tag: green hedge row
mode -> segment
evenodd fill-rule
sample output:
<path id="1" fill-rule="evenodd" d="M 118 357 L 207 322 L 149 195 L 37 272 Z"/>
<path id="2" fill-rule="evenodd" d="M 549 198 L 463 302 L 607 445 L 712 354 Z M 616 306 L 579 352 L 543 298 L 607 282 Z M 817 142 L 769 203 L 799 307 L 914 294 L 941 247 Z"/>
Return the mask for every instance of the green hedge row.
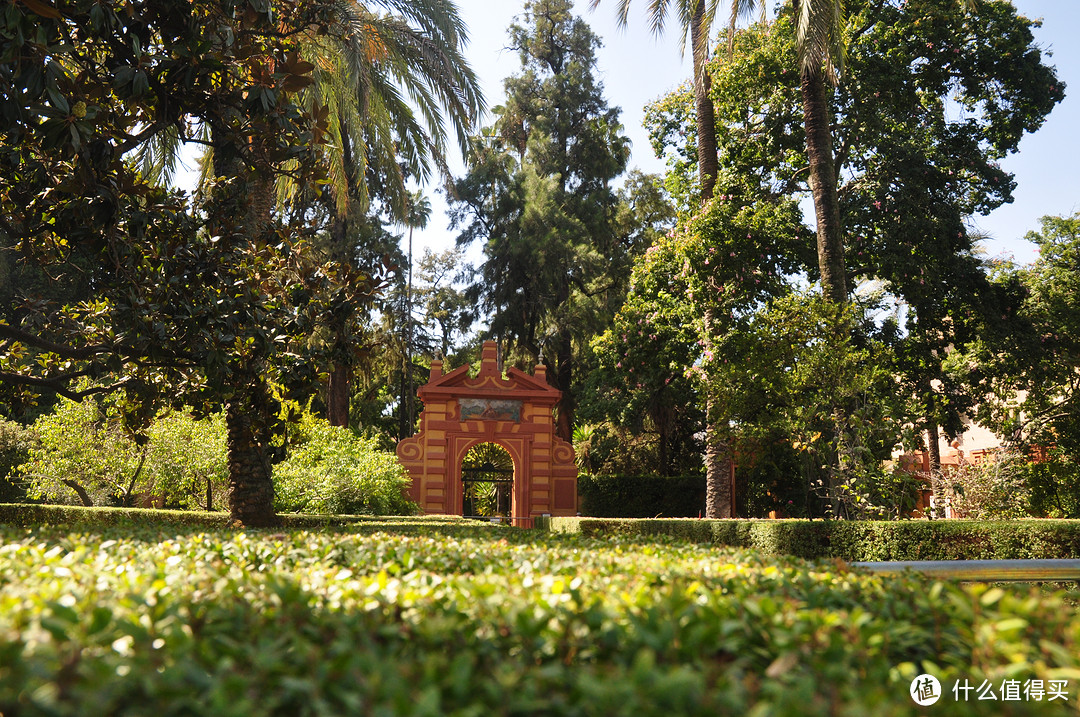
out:
<path id="1" fill-rule="evenodd" d="M 694 542 L 755 549 L 772 555 L 789 555 L 810 559 L 839 558 L 850 561 L 995 559 L 1080 559 L 1080 520 L 966 521 L 962 520 L 913 521 L 716 520 L 650 519 L 545 518 L 538 521 L 537 528 L 559 533 L 576 533 L 590 537 L 613 536 L 665 536 Z"/>
<path id="2" fill-rule="evenodd" d="M 914 676 L 927 671 L 941 680 L 944 702 L 924 713 L 950 715 L 1074 715 L 1080 683 L 1080 618 L 1063 596 L 864 574 L 832 561 L 812 562 L 697 544 L 517 531 L 461 539 L 435 535 L 347 534 L 331 531 L 210 531 L 165 535 L 145 527 L 18 528 L 0 525 L 0 714 L 36 717 L 143 715 L 287 716 L 390 715 L 409 717 L 500 715 L 574 715 L 815 717 L 922 714 L 908 695 Z M 997 693 L 1006 680 L 1065 684 L 1068 702 L 1031 701 L 957 702 L 949 689 L 956 683 L 989 684 Z"/>
<path id="3" fill-rule="evenodd" d="M 681 517 L 697 517 L 703 509 L 705 501 L 705 475 L 690 475 L 670 477 L 651 475 L 597 475 L 581 474 L 578 478 L 578 489 L 580 500 L 580 513 L 590 516 L 622 518 Z"/>
<path id="4" fill-rule="evenodd" d="M 29 528 L 44 526 L 84 527 L 94 529 L 113 527 L 137 529 L 141 527 L 154 528 L 170 527 L 217 530 L 229 527 L 229 515 L 222 512 L 181 511 L 149 509 L 23 504 L 0 504 L 0 525 Z M 384 530 L 405 533 L 426 530 L 445 532 L 501 529 L 505 531 L 509 527 L 476 522 L 453 516 L 437 515 L 428 516 L 308 515 L 284 514 L 279 516 L 280 524 L 275 530 L 342 528 L 350 532 Z"/>

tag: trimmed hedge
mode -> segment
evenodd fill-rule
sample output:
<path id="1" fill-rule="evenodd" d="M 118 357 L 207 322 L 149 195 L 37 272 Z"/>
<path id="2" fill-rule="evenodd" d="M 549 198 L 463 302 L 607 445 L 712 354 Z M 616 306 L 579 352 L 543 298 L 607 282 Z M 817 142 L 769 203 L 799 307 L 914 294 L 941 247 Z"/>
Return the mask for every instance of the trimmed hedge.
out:
<path id="1" fill-rule="evenodd" d="M 715 520 L 658 519 L 642 520 L 579 518 L 544 518 L 537 521 L 537 528 L 557 533 L 575 533 L 590 537 L 614 536 L 639 537 L 665 536 L 695 542 L 754 549 L 771 555 L 788 555 L 809 559 L 839 558 L 850 561 L 942 560 L 977 559 L 1080 559 L 1080 520 L 967 521 L 963 520 L 911 521 Z"/>
<path id="2" fill-rule="evenodd" d="M 699 517 L 705 503 L 705 476 L 700 474 L 670 477 L 651 475 L 597 475 L 581 474 L 578 478 L 578 489 L 581 514 L 590 516 L 623 518 L 684 517 Z"/>
<path id="3" fill-rule="evenodd" d="M 27 504 L 0 504 L 0 525 L 28 528 L 47 526 L 99 529 L 112 528 L 188 528 L 204 530 L 218 530 L 230 528 L 228 513 L 127 508 L 70 506 Z M 478 522 L 454 516 L 441 515 L 419 516 L 321 515 L 288 514 L 279 516 L 280 524 L 268 530 L 284 530 L 338 528 L 350 532 L 367 532 L 387 530 L 399 533 L 431 531 L 468 534 L 473 531 L 510 530 L 509 526 Z"/>
<path id="4" fill-rule="evenodd" d="M 0 714 L 30 716 L 207 715 L 222 717 L 321 715 L 573 715 L 817 717 L 921 714 L 908 696 L 913 677 L 927 671 L 941 680 L 944 703 L 926 714 L 1074 715 L 1080 681 L 1080 618 L 1063 596 L 936 582 L 913 576 L 874 576 L 844 566 L 673 541 L 545 535 L 532 531 L 487 532 L 483 537 L 365 535 L 317 532 L 210 531 L 167 536 L 144 527 L 0 529 Z M 1006 681 L 1065 682 L 1068 701 L 956 702 L 949 687 L 962 681 L 999 687 Z"/>

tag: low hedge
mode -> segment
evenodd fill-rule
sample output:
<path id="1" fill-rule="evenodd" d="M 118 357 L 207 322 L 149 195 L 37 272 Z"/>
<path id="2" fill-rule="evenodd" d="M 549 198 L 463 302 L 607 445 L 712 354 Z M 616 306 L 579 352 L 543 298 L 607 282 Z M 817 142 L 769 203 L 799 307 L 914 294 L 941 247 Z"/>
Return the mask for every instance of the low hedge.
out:
<path id="1" fill-rule="evenodd" d="M 909 697 L 913 678 L 926 671 L 941 680 L 942 703 L 924 714 L 1075 715 L 1080 681 L 1080 615 L 1062 596 L 863 574 L 831 561 L 813 562 L 683 542 L 516 533 L 529 541 L 505 540 L 491 531 L 483 538 L 292 532 L 213 531 L 164 537 L 144 528 L 0 528 L 0 714 L 25 716 L 212 715 L 223 717 L 318 715 L 574 715 L 815 717 L 922 714 Z M 952 686 L 1035 682 L 1065 685 L 1067 701 L 1002 701 L 956 701 Z"/>
<path id="2" fill-rule="evenodd" d="M 626 518 L 679 517 L 698 517 L 705 504 L 705 475 L 689 475 L 670 477 L 651 475 L 597 475 L 581 474 L 578 478 L 578 488 L 581 514 L 590 516 Z"/>
<path id="3" fill-rule="evenodd" d="M 74 528 L 102 529 L 112 527 L 138 529 L 143 527 L 158 529 L 165 527 L 207 530 L 220 530 L 231 526 L 228 513 L 148 509 L 27 504 L 0 504 L 0 525 L 29 528 L 40 526 L 60 526 Z M 347 532 L 367 532 L 382 530 L 406 533 L 430 530 L 445 532 L 481 530 L 508 530 L 510 527 L 477 522 L 454 516 L 439 515 L 421 516 L 319 515 L 279 514 L 280 523 L 271 530 L 317 529 L 332 528 L 343 529 Z"/>
<path id="4" fill-rule="evenodd" d="M 655 519 L 543 518 L 537 521 L 537 528 L 558 533 L 577 533 L 589 537 L 612 536 L 666 536 L 694 542 L 755 549 L 771 555 L 789 555 L 809 559 L 837 558 L 854 561 L 993 559 L 1080 559 L 1080 520 L 967 521 L 963 520 L 912 521 L 717 520 Z"/>

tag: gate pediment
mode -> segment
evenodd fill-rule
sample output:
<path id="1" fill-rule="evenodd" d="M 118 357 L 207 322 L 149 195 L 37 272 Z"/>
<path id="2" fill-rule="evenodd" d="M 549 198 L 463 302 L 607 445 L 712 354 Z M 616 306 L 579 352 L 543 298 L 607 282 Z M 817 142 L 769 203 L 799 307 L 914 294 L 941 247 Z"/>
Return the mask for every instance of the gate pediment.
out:
<path id="1" fill-rule="evenodd" d="M 552 411 L 562 393 L 547 383 L 546 367 L 539 364 L 531 375 L 512 367 L 504 376 L 499 369 L 496 343 L 484 343 L 480 370 L 474 378 L 465 366 L 443 375 L 441 361 L 433 361 L 428 383 L 417 391 L 424 405 L 418 434 L 399 442 L 396 453 L 412 479 L 410 494 L 426 513 L 462 514 L 461 460 L 471 447 L 482 442 L 496 443 L 506 449 L 514 460 L 513 513 L 517 525 L 528 525 L 536 515 L 575 515 L 577 510 L 577 473 L 572 446 L 555 435 Z"/>

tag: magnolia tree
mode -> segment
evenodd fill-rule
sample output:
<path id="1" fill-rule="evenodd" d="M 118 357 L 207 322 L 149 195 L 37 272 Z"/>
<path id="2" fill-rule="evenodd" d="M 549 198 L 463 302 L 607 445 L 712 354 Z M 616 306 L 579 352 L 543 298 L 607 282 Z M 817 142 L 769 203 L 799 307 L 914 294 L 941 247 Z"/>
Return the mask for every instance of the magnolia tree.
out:
<path id="1" fill-rule="evenodd" d="M 318 361 L 305 338 L 329 310 L 364 311 L 379 281 L 372 273 L 321 261 L 306 250 L 307 226 L 302 212 L 271 213 L 270 178 L 287 172 L 299 181 L 318 182 L 321 175 L 314 149 L 322 139 L 326 116 L 317 107 L 305 109 L 293 98 L 310 80 L 311 65 L 300 60 L 297 45 L 306 29 L 335 26 L 333 3 L 283 1 L 259 5 L 227 2 L 161 3 L 74 1 L 57 8 L 37 2 L 9 7 L 0 36 L 0 127 L 0 232 L 8 248 L 47 271 L 78 266 L 87 274 L 88 299 L 50 304 L 26 296 L 0 320 L 0 383 L 8 397 L 26 401 L 29 393 L 49 392 L 75 400 L 106 391 L 121 396 L 117 405 L 133 425 L 145 425 L 163 404 L 189 405 L 202 415 L 225 405 L 229 454 L 230 509 L 235 520 L 252 525 L 274 522 L 268 455 L 278 405 L 275 398 L 316 380 Z M 199 203 L 152 183 L 129 159 L 132 152 L 157 144 L 208 140 L 196 127 L 209 127 L 217 177 L 203 190 Z"/>

